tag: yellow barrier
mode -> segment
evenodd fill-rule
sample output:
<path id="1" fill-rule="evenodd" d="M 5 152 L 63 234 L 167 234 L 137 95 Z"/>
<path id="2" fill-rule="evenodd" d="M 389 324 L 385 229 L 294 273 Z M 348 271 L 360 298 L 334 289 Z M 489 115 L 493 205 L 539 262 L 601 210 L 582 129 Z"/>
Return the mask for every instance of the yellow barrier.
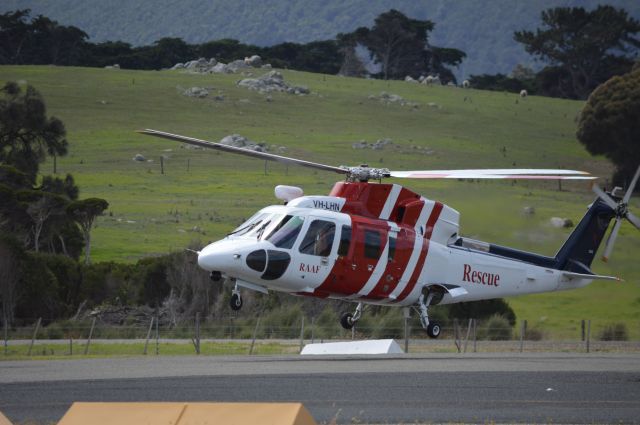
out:
<path id="1" fill-rule="evenodd" d="M 0 411 L 0 425 L 12 425 L 12 424 Z"/>
<path id="2" fill-rule="evenodd" d="M 318 425 L 301 403 L 175 403 L 162 403 L 158 402 L 146 403 L 115 403 L 75 402 L 57 425 L 84 425 L 88 424 L 97 425 L 137 425 L 142 424 L 165 425 L 306 425 Z"/>

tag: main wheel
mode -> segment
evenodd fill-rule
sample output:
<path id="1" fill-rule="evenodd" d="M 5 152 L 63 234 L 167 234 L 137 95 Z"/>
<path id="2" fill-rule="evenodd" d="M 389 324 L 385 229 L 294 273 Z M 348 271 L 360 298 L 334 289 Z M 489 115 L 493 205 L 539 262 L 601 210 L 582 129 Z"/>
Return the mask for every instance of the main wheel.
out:
<path id="1" fill-rule="evenodd" d="M 353 314 L 349 312 L 344 312 L 341 316 L 340 322 L 342 327 L 347 330 L 348 330 L 352 329 L 355 323 L 353 320 Z"/>
<path id="2" fill-rule="evenodd" d="M 231 295 L 230 304 L 230 306 L 232 310 L 236 311 L 240 310 L 243 304 L 242 297 L 238 294 L 235 293 Z"/>
<path id="3" fill-rule="evenodd" d="M 427 327 L 427 333 L 429 337 L 434 338 L 438 338 L 441 332 L 441 328 L 439 324 L 435 322 L 430 322 L 428 326 Z"/>

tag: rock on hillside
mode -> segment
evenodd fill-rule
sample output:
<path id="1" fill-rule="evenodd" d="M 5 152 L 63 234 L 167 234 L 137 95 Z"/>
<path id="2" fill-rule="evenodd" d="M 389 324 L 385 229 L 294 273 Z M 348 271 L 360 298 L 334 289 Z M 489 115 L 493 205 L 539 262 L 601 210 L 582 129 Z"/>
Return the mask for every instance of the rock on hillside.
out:
<path id="1" fill-rule="evenodd" d="M 290 94 L 295 94 L 300 95 L 309 94 L 310 92 L 308 88 L 304 86 L 292 86 L 286 83 L 282 74 L 278 71 L 273 70 L 265 74 L 258 78 L 249 78 L 243 79 L 238 82 L 238 86 L 245 87 L 251 90 L 255 90 L 261 93 L 267 93 L 275 91 L 282 92 L 286 92 Z"/>

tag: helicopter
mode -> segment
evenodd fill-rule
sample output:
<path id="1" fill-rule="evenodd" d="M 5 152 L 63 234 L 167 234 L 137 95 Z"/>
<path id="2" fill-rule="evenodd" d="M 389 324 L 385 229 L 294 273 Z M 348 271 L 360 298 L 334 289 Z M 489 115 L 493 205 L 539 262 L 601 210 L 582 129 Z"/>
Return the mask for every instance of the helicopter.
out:
<path id="1" fill-rule="evenodd" d="M 302 296 L 344 300 L 356 304 L 355 311 L 341 314 L 340 322 L 343 328 L 351 330 L 360 318 L 366 305 L 409 307 L 417 311 L 421 324 L 430 338 L 437 338 L 441 332 L 441 325 L 429 319 L 429 308 L 434 305 L 483 300 L 519 295 L 581 288 L 596 280 L 621 280 L 617 277 L 593 274 L 590 267 L 611 220 L 616 220 L 606 244 L 602 260 L 610 257 L 622 220 L 626 219 L 640 230 L 640 219 L 628 210 L 628 202 L 640 175 L 640 166 L 625 194 L 618 188 L 608 192 L 592 184 L 597 197 L 555 256 L 551 257 L 459 236 L 459 211 L 440 202 L 428 199 L 399 184 L 381 183 L 384 178 L 453 179 L 511 179 L 596 180 L 595 176 L 583 171 L 556 169 L 499 169 L 392 171 L 382 168 L 334 166 L 237 147 L 146 128 L 141 133 L 201 147 L 340 174 L 345 179 L 336 183 L 328 195 L 305 195 L 299 187 L 278 185 L 274 195 L 284 203 L 263 208 L 222 239 L 207 245 L 197 253 L 199 266 L 209 272 L 212 281 L 230 281 L 233 286 L 230 302 L 231 309 L 240 310 L 243 304 L 240 288 L 266 294 L 271 290 Z"/>

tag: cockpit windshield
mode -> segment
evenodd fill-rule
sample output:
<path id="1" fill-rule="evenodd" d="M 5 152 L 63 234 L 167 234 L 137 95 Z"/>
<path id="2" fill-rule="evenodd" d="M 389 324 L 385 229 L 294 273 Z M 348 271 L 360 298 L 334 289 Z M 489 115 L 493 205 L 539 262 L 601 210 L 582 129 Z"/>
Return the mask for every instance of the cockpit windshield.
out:
<path id="1" fill-rule="evenodd" d="M 251 217 L 234 230 L 227 235 L 228 236 L 234 235 L 235 236 L 241 236 L 246 234 L 250 232 L 255 229 L 255 227 L 260 225 L 266 217 L 270 216 L 268 213 L 264 213 L 258 212 Z"/>
<path id="2" fill-rule="evenodd" d="M 292 248 L 297 238 L 304 223 L 304 217 L 298 216 L 287 215 L 273 227 L 264 239 L 269 241 L 279 248 L 288 249 Z"/>

